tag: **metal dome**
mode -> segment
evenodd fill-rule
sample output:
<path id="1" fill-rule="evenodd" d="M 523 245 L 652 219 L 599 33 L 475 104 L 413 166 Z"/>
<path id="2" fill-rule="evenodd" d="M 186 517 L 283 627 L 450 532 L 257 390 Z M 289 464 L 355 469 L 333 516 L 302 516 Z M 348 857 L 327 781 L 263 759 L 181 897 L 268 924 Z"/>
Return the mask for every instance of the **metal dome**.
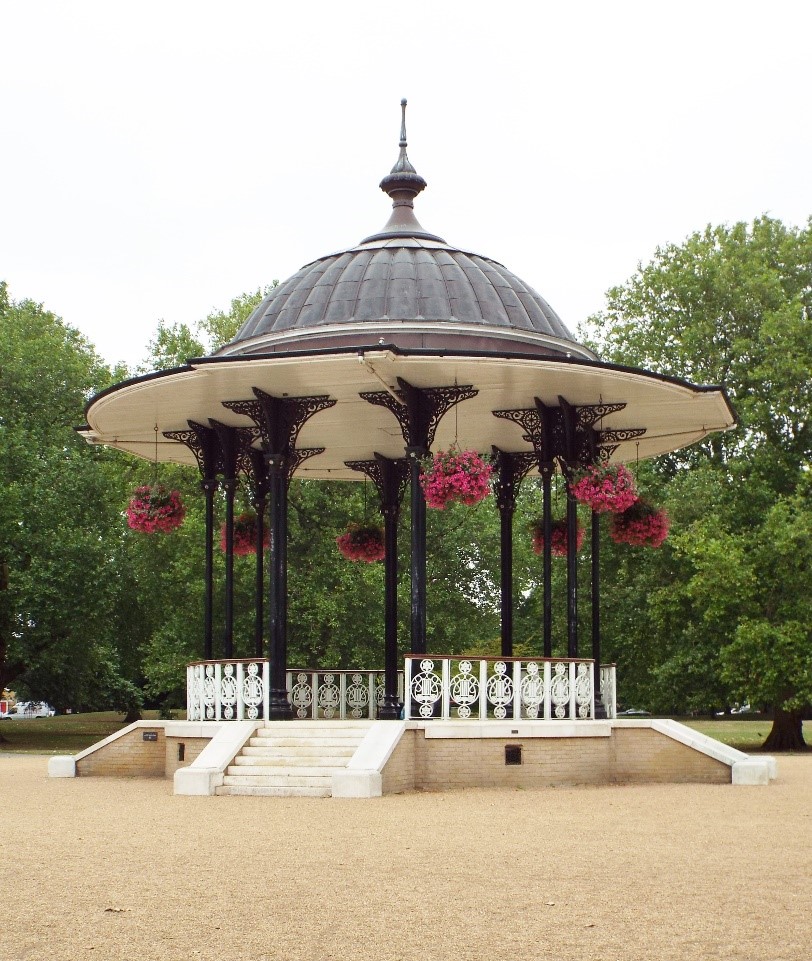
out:
<path id="1" fill-rule="evenodd" d="M 312 261 L 270 292 L 231 341 L 218 352 L 219 356 L 264 354 L 298 349 L 386 343 L 401 347 L 464 349 L 574 356 L 594 360 L 594 354 L 579 344 L 549 304 L 532 288 L 497 261 L 450 245 L 421 226 L 413 212 L 414 197 L 427 185 L 408 160 L 404 118 L 398 162 L 379 185 L 393 200 L 393 213 L 385 227 L 356 246 Z"/>

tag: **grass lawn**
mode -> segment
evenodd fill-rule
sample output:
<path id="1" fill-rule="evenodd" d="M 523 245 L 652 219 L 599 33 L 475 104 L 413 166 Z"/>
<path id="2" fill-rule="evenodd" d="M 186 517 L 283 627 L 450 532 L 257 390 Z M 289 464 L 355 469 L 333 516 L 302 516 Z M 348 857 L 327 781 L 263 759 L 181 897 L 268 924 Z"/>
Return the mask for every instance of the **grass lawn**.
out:
<path id="1" fill-rule="evenodd" d="M 77 753 L 124 727 L 124 715 L 113 712 L 98 712 L 25 720 L 7 720 L 0 722 L 0 752 L 15 752 L 61 754 Z M 759 751 L 772 726 L 770 719 L 720 720 L 675 718 L 680 722 L 700 732 L 746 752 Z M 808 744 L 812 745 L 812 721 L 804 723 L 804 733 Z M 157 720 L 157 712 L 143 712 L 144 719 Z M 184 711 L 176 711 L 176 718 L 182 719 Z"/>
<path id="2" fill-rule="evenodd" d="M 24 720 L 0 720 L 0 752 L 16 752 L 62 754 L 72 754 L 81 751 L 125 726 L 124 715 L 113 712 L 94 712 Z M 144 719 L 157 719 L 158 713 L 147 711 L 143 713 Z M 178 717 L 183 712 L 175 712 Z"/>

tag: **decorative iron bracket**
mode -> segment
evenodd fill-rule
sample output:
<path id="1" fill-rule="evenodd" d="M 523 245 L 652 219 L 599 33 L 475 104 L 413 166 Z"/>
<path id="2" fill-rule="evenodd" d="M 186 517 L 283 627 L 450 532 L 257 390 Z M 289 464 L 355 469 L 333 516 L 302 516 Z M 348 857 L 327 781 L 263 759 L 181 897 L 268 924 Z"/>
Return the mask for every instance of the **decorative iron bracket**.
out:
<path id="1" fill-rule="evenodd" d="M 375 484 L 380 500 L 380 510 L 385 515 L 390 511 L 399 512 L 405 490 L 409 480 L 410 472 L 409 462 L 406 458 L 390 459 L 376 452 L 374 460 L 346 461 L 345 465 L 351 469 L 363 473 Z"/>
<path id="2" fill-rule="evenodd" d="M 438 425 L 443 416 L 456 404 L 476 396 L 479 392 L 472 385 L 425 388 L 414 387 L 402 378 L 398 378 L 399 389 L 391 393 L 385 391 L 360 393 L 360 397 L 371 404 L 384 407 L 392 412 L 398 420 L 407 449 L 423 453 L 431 448 Z"/>
<path id="3" fill-rule="evenodd" d="M 214 480 L 218 473 L 223 473 L 223 456 L 218 437 L 214 429 L 190 420 L 188 420 L 189 428 L 184 430 L 162 432 L 166 438 L 183 444 L 191 450 L 195 457 L 201 477 L 205 483 Z"/>
<path id="4" fill-rule="evenodd" d="M 515 510 L 516 500 L 522 480 L 539 461 L 535 452 L 506 452 L 494 446 L 492 450 L 496 468 L 494 483 L 494 491 L 498 509 L 511 511 Z"/>

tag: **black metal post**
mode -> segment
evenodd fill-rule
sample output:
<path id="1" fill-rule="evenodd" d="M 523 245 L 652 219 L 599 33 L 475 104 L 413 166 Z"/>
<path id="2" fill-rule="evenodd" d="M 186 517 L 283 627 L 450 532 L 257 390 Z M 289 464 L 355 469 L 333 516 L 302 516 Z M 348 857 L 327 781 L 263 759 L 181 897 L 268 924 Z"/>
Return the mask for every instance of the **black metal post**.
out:
<path id="1" fill-rule="evenodd" d="M 500 608 L 501 622 L 501 656 L 506 657 L 513 657 L 513 528 L 514 504 L 500 500 L 498 506 L 500 517 L 500 574 L 501 604 Z"/>
<path id="2" fill-rule="evenodd" d="M 552 658 L 552 543 L 551 488 L 553 470 L 552 465 L 542 465 L 541 470 L 543 498 L 543 657 Z"/>
<path id="3" fill-rule="evenodd" d="M 204 660 L 211 660 L 213 656 L 213 565 L 214 533 L 214 495 L 217 488 L 217 480 L 211 478 L 202 480 L 201 485 L 204 494 L 205 504 L 205 563 L 204 586 Z"/>
<path id="4" fill-rule="evenodd" d="M 397 547 L 397 530 L 399 509 L 397 505 L 388 505 L 383 507 L 385 546 L 385 640 L 384 663 L 384 701 L 377 714 L 382 719 L 399 719 L 402 705 L 398 698 L 397 684 L 398 664 L 397 639 L 397 572 L 398 568 Z"/>
<path id="5" fill-rule="evenodd" d="M 568 658 L 578 658 L 578 626 L 577 622 L 578 610 L 577 555 L 577 502 L 571 491 L 570 481 L 568 476 L 566 482 L 567 512 L 566 516 L 567 524 L 567 618 Z"/>
<path id="6" fill-rule="evenodd" d="M 591 523 L 591 592 L 592 614 L 592 655 L 594 662 L 594 682 L 595 718 L 606 718 L 606 709 L 601 697 L 600 683 L 601 679 L 601 634 L 600 611 L 600 515 L 592 510 Z"/>
<path id="7" fill-rule="evenodd" d="M 293 714 L 287 695 L 286 676 L 287 670 L 287 505 L 288 474 L 284 455 L 270 453 L 267 458 L 269 484 L 271 532 L 269 602 L 270 616 L 269 649 L 270 667 L 269 718 L 274 720 L 289 719 Z"/>
<path id="8" fill-rule="evenodd" d="M 225 538 L 225 618 L 223 640 L 223 657 L 230 660 L 233 656 L 234 589 L 234 500 L 237 483 L 235 479 L 228 478 L 222 482 L 226 497 Z"/>
<path id="9" fill-rule="evenodd" d="M 255 656 L 260 659 L 263 655 L 264 601 L 264 550 L 265 526 L 266 496 L 259 496 L 253 501 L 257 516 L 256 535 L 256 566 L 255 589 Z"/>
<path id="10" fill-rule="evenodd" d="M 424 449 L 410 447 L 406 449 L 410 464 L 411 542 L 411 652 L 415 654 L 426 654 L 426 640 L 426 502 L 420 482 L 420 459 L 425 453 Z"/>

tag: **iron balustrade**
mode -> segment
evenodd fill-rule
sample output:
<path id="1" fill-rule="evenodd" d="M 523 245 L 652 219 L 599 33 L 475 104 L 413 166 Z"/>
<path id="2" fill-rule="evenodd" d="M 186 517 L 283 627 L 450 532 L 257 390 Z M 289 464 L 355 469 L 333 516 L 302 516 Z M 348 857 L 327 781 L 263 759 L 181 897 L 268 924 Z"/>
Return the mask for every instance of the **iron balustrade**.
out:
<path id="1" fill-rule="evenodd" d="M 405 706 L 406 717 L 420 720 L 451 719 L 484 721 L 493 720 L 582 720 L 595 718 L 595 703 L 593 683 L 594 661 L 587 659 L 553 658 L 478 658 L 442 655 L 423 655 L 406 657 L 406 675 L 409 680 L 409 697 Z M 615 665 L 607 665 L 600 670 L 601 687 L 606 697 L 607 717 L 615 717 Z"/>
<path id="2" fill-rule="evenodd" d="M 187 666 L 187 719 L 193 721 L 229 721 L 265 719 L 270 715 L 270 663 L 268 659 L 254 658 L 196 662 Z M 384 700 L 384 670 L 333 670 L 293 669 L 286 672 L 286 688 L 294 719 L 376 719 Z M 398 673 L 398 696 L 402 700 L 404 687 L 403 672 Z"/>
<path id="3" fill-rule="evenodd" d="M 462 656 L 428 655 L 406 658 L 406 672 L 398 672 L 398 699 L 404 703 L 404 717 L 417 719 L 530 720 L 577 720 L 594 718 L 593 661 L 587 659 L 547 658 L 475 658 Z M 223 721 L 255 720 L 269 718 L 270 664 L 267 659 L 255 658 L 195 662 L 187 666 L 187 718 L 191 721 Z M 295 719 L 376 719 L 384 697 L 384 672 L 380 670 L 351 670 L 293 669 L 286 672 L 286 689 Z M 613 664 L 600 667 L 601 698 L 608 718 L 616 717 L 616 670 Z M 405 699 L 405 677 L 411 678 L 410 699 Z"/>

